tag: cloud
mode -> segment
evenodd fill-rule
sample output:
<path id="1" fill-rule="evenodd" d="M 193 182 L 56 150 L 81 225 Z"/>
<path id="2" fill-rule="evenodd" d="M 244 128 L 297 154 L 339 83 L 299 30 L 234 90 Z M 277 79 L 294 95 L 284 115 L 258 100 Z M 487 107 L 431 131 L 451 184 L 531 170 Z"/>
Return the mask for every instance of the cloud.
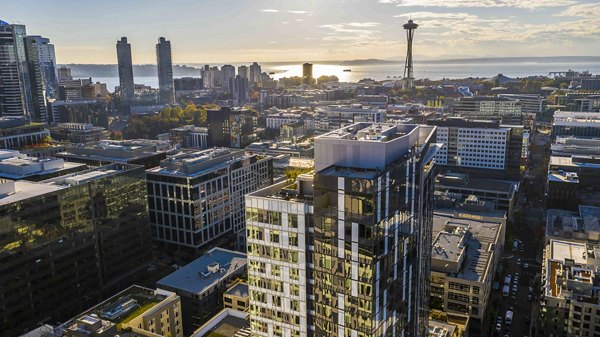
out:
<path id="1" fill-rule="evenodd" d="M 280 11 L 276 9 L 262 9 L 261 12 L 268 13 L 277 13 Z"/>
<path id="2" fill-rule="evenodd" d="M 559 7 L 577 4 L 577 0 L 379 0 L 380 3 L 396 4 L 397 6 L 408 7 L 434 7 L 453 8 L 476 7 L 484 8 L 493 7 L 512 7 L 528 9 L 534 9 L 548 7 Z"/>
<path id="3" fill-rule="evenodd" d="M 553 16 L 561 16 L 582 17 L 591 18 L 596 17 L 596 18 L 600 17 L 600 4 L 580 4 L 569 7 L 564 11 Z"/>
<path id="4" fill-rule="evenodd" d="M 365 27 L 363 28 L 371 27 L 375 27 L 381 24 L 377 22 L 352 22 L 344 24 L 351 27 Z"/>
<path id="5" fill-rule="evenodd" d="M 295 14 L 309 14 L 309 12 L 308 11 L 300 10 L 290 10 L 292 11 L 288 11 L 288 13 Z"/>

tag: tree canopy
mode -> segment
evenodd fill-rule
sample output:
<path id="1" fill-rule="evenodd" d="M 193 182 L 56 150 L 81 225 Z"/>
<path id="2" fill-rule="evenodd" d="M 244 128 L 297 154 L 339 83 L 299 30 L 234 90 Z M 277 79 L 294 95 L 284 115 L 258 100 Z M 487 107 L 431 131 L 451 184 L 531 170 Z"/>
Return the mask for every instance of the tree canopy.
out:
<path id="1" fill-rule="evenodd" d="M 169 107 L 165 108 L 158 113 L 153 115 L 132 116 L 129 120 L 128 124 L 123 131 L 123 138 L 128 139 L 145 138 L 152 139 L 156 138 L 158 134 L 169 132 L 170 129 L 185 125 L 206 126 L 207 118 L 207 109 L 215 107 L 210 105 L 204 105 L 199 107 L 190 102 L 186 104 L 184 108 L 178 107 Z"/>

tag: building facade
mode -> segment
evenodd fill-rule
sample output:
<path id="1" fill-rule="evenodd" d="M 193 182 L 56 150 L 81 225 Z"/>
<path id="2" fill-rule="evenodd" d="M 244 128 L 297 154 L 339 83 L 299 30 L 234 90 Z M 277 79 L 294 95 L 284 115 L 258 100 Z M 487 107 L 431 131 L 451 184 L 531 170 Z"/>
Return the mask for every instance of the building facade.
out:
<path id="1" fill-rule="evenodd" d="M 243 150 L 239 151 L 221 148 L 214 148 L 205 150 L 184 151 L 161 162 L 161 166 L 147 171 L 150 217 L 152 232 L 155 240 L 167 243 L 196 249 L 209 244 L 216 239 L 230 233 L 242 233 L 239 244 L 244 245 L 245 214 L 244 195 L 272 183 L 272 159 L 251 155 L 245 155 Z"/>
<path id="2" fill-rule="evenodd" d="M 147 204 L 143 170 L 142 166 L 113 164 L 101 168 L 78 172 L 39 182 L 3 180 L 1 186 L 3 192 L 0 201 L 0 225 L 3 234 L 0 238 L 0 320 L 2 335 L 13 336 L 36 327 L 41 322 L 55 322 L 67 319 L 131 284 L 143 275 L 152 258 L 148 252 L 151 248 L 151 238 L 147 221 Z"/>
<path id="3" fill-rule="evenodd" d="M 160 37 L 156 46 L 158 72 L 159 86 L 159 102 L 162 104 L 171 104 L 175 103 L 175 94 L 173 76 L 173 71 L 171 49 L 171 43 L 163 37 Z"/>
<path id="4" fill-rule="evenodd" d="M 134 87 L 134 80 L 132 58 L 131 46 L 126 37 L 123 37 L 116 43 L 118 67 L 119 79 L 120 92 L 122 100 L 128 102 L 133 100 L 135 96 Z"/>

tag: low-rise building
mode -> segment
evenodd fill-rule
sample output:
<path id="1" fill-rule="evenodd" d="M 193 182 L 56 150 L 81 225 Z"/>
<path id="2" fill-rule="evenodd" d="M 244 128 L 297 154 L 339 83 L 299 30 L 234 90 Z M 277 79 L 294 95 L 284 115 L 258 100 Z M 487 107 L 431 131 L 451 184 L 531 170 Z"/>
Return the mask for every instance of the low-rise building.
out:
<path id="1" fill-rule="evenodd" d="M 64 152 L 57 153 L 56 157 L 62 158 L 67 161 L 73 162 L 84 163 L 93 166 L 100 166 L 112 163 L 124 163 L 142 165 L 147 168 L 155 167 L 159 165 L 161 160 L 166 159 L 166 153 L 170 148 L 170 143 L 165 141 L 141 139 L 135 140 L 103 140 L 95 143 L 79 144 L 74 144 L 66 148 Z"/>
<path id="2" fill-rule="evenodd" d="M 442 307 L 445 312 L 468 315 L 472 318 L 482 321 L 485 317 L 495 272 L 504 244 L 506 219 L 503 213 L 494 212 L 482 213 L 448 210 L 435 210 L 433 221 L 433 236 L 431 270 L 431 303 Z"/>
<path id="3" fill-rule="evenodd" d="M 224 307 L 240 311 L 247 311 L 249 304 L 249 299 L 248 284 L 240 281 L 235 283 L 227 289 L 223 295 L 223 299 Z"/>
<path id="4" fill-rule="evenodd" d="M 236 310 L 228 308 L 225 308 L 194 332 L 190 337 L 247 337 L 251 336 L 249 325 L 249 314 L 246 312 Z"/>
<path id="5" fill-rule="evenodd" d="M 51 136 L 54 140 L 64 141 L 68 141 L 72 143 L 84 143 L 97 142 L 109 138 L 109 132 L 102 127 L 98 127 L 88 123 L 59 123 L 54 127 L 49 128 Z"/>
<path id="6" fill-rule="evenodd" d="M 92 336 L 97 337 L 112 337 L 116 336 L 129 337 L 139 336 L 148 337 L 184 337 L 183 328 L 180 297 L 175 293 L 160 289 L 153 290 L 134 285 L 104 301 L 96 306 L 77 316 L 72 320 L 54 329 L 54 333 L 49 336 L 80 337 Z"/>
<path id="7" fill-rule="evenodd" d="M 41 123 L 31 123 L 27 120 L 19 118 L 14 118 L 0 117 L 0 148 L 7 149 L 18 149 L 29 146 L 32 146 L 44 143 L 50 138 L 50 133 L 45 124 Z"/>
<path id="8" fill-rule="evenodd" d="M 185 126 L 174 128 L 169 131 L 171 144 L 176 147 L 185 148 L 195 148 L 202 149 L 208 147 L 208 128 L 204 127 L 200 127 L 192 125 L 185 125 Z"/>
<path id="9" fill-rule="evenodd" d="M 204 255 L 175 271 L 157 282 L 157 287 L 175 292 L 181 297 L 182 303 L 184 330 L 185 336 L 189 336 L 195 330 L 210 319 L 214 315 L 223 308 L 222 296 L 229 283 L 246 273 L 246 254 L 219 248 L 213 248 Z"/>
<path id="10" fill-rule="evenodd" d="M 88 169 L 86 164 L 65 162 L 62 158 L 43 158 L 31 157 L 18 151 L 10 150 L 0 150 L 0 178 L 15 180 L 19 180 L 40 181 Z"/>

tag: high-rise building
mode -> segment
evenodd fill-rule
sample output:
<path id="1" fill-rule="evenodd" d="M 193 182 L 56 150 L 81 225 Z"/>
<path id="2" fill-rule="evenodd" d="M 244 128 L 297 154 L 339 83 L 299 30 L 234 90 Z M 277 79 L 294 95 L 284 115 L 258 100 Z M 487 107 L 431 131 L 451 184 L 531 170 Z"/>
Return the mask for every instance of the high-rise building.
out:
<path id="1" fill-rule="evenodd" d="M 60 83 L 65 81 L 69 81 L 73 80 L 72 73 L 70 68 L 66 66 L 62 66 L 57 69 L 58 82 Z"/>
<path id="2" fill-rule="evenodd" d="M 35 39 L 26 39 L 26 26 L 0 21 L 0 84 L 0 116 L 25 117 L 31 120 L 45 122 L 47 109 L 46 104 L 46 93 L 44 76 L 40 67 L 40 53 Z"/>
<path id="3" fill-rule="evenodd" d="M 209 126 L 208 135 L 208 146 L 243 148 L 255 141 L 257 137 L 256 133 L 257 117 L 255 113 L 247 109 L 233 109 L 226 107 L 222 107 L 219 109 L 211 109 L 207 111 L 207 118 Z"/>
<path id="4" fill-rule="evenodd" d="M 135 94 L 134 89 L 134 80 L 132 58 L 131 46 L 128 42 L 126 37 L 123 37 L 116 43 L 118 64 L 119 80 L 121 99 L 128 102 L 134 99 Z"/>
<path id="5" fill-rule="evenodd" d="M 24 66 L 20 61 L 25 59 L 25 54 L 22 42 L 22 38 L 25 34 L 25 27 L 21 25 L 13 25 L 0 20 L 0 82 L 3 84 L 0 87 L 0 115 L 5 116 L 24 116 L 26 107 L 25 97 L 22 88 L 21 68 Z"/>
<path id="6" fill-rule="evenodd" d="M 148 186 L 150 217 L 153 236 L 158 241 L 180 246 L 196 249 L 207 245 L 226 234 L 239 233 L 243 234 L 245 229 L 244 195 L 272 183 L 272 158 L 245 154 L 244 150 L 236 150 L 221 148 L 214 148 L 205 150 L 185 150 L 161 162 L 161 166 L 146 171 Z M 244 246 L 244 235 L 240 235 L 240 244 Z"/>
<path id="7" fill-rule="evenodd" d="M 41 71 L 44 77 L 46 93 L 46 97 L 54 98 L 56 97 L 58 88 L 58 83 L 55 50 L 54 45 L 50 43 L 50 39 L 39 36 L 28 36 L 26 37 L 35 41 L 39 55 L 38 57 Z"/>
<path id="8" fill-rule="evenodd" d="M 23 40 L 27 61 L 27 73 L 29 77 L 29 87 L 25 91 L 29 91 L 30 99 L 28 108 L 30 119 L 36 122 L 48 122 L 48 113 L 46 93 L 46 84 L 45 75 L 41 66 L 41 63 L 39 58 L 40 54 L 39 50 L 41 47 L 34 38 L 25 37 Z"/>
<path id="9" fill-rule="evenodd" d="M 135 282 L 139 276 L 143 275 L 152 259 L 150 234 L 147 217 L 147 199 L 143 166 L 124 164 L 112 165 L 65 175 L 38 182 L 4 180 L 0 182 L 2 193 L 0 197 L 0 264 L 0 299 L 0 323 L 3 336 L 14 336 L 45 322 L 63 321 Z"/>
<path id="10" fill-rule="evenodd" d="M 249 70 L 249 82 L 254 84 L 260 82 L 261 78 L 261 72 L 262 74 L 261 66 L 256 62 L 255 62 L 250 65 Z"/>
<path id="11" fill-rule="evenodd" d="M 232 91 L 230 91 L 230 86 L 229 88 L 230 80 L 236 77 L 235 71 L 235 67 L 231 65 L 223 65 L 220 70 L 221 80 L 221 84 L 223 89 L 227 90 L 228 94 L 233 95 Z"/>
<path id="12" fill-rule="evenodd" d="M 160 37 L 157 45 L 156 46 L 157 60 L 159 84 L 159 100 L 161 104 L 171 104 L 175 103 L 175 97 L 172 65 L 171 46 L 170 41 L 167 41 L 164 37 Z"/>
<path id="13" fill-rule="evenodd" d="M 426 336 L 428 314 L 433 208 L 433 171 L 437 146 L 431 142 L 436 128 L 432 126 L 359 123 L 315 137 L 315 177 L 301 176 L 293 185 L 278 184 L 249 195 L 247 201 L 250 314 L 252 333 L 258 336 Z"/>
<path id="14" fill-rule="evenodd" d="M 248 80 L 238 75 L 229 80 L 229 89 L 233 99 L 239 102 L 245 102 L 249 100 L 249 95 Z"/>
<path id="15" fill-rule="evenodd" d="M 245 65 L 240 65 L 242 66 L 238 66 L 238 75 L 243 78 L 249 79 L 249 70 L 247 66 Z"/>
<path id="16" fill-rule="evenodd" d="M 303 75 L 303 80 L 304 84 L 311 84 L 313 77 L 313 64 L 309 63 L 305 63 L 302 65 Z"/>

